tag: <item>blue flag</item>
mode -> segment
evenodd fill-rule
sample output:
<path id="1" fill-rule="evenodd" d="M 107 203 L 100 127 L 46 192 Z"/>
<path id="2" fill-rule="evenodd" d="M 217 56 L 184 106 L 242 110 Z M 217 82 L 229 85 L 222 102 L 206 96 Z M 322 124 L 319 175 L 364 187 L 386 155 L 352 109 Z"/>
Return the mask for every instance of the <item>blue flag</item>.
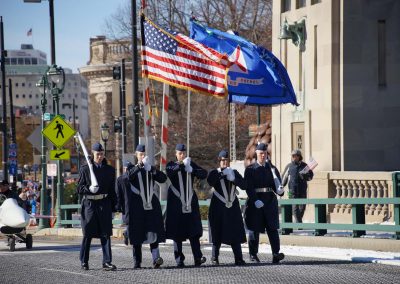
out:
<path id="1" fill-rule="evenodd" d="M 190 37 L 195 40 L 219 52 L 228 54 L 231 62 L 236 62 L 230 68 L 228 74 L 228 85 L 229 101 L 233 103 L 256 105 L 270 105 L 290 103 L 294 105 L 298 105 L 294 91 L 289 77 L 285 68 L 279 60 L 269 51 L 263 47 L 254 44 L 239 36 L 204 26 L 192 20 L 190 28 Z"/>

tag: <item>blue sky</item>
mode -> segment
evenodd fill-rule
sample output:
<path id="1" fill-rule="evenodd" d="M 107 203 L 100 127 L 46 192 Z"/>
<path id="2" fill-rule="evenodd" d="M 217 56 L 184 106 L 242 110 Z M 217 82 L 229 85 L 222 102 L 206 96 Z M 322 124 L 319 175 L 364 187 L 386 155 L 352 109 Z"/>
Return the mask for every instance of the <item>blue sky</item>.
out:
<path id="1" fill-rule="evenodd" d="M 54 0 L 56 53 L 56 64 L 64 67 L 71 68 L 75 74 L 78 68 L 86 65 L 89 58 L 89 38 L 105 34 L 105 21 L 111 14 L 115 13 L 119 6 L 123 6 L 131 0 Z M 0 0 L 0 14 L 3 18 L 6 49 L 20 49 L 21 43 L 33 44 L 35 49 L 39 49 L 47 53 L 48 64 L 50 64 L 50 32 L 49 5 L 48 1 L 42 1 L 42 3 L 26 3 L 22 0 Z M 28 37 L 27 32 L 31 27 L 33 32 L 32 36 Z"/>

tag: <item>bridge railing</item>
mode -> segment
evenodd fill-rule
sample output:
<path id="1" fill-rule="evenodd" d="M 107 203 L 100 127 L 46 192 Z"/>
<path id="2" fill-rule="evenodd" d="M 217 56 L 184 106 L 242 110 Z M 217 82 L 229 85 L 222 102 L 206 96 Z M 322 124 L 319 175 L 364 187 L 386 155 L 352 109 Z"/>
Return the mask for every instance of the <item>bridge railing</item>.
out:
<path id="1" fill-rule="evenodd" d="M 280 199 L 278 202 L 281 208 L 281 221 L 280 226 L 282 234 L 289 234 L 293 232 L 293 229 L 307 229 L 314 230 L 315 236 L 321 236 L 326 234 L 328 230 L 340 230 L 351 231 L 353 237 L 359 237 L 366 234 L 366 231 L 376 231 L 393 232 L 396 239 L 400 239 L 400 172 L 395 172 L 392 174 L 393 182 L 393 197 L 383 197 L 381 196 L 373 198 L 364 198 L 360 196 L 348 198 L 340 198 L 337 196 L 333 198 L 290 199 Z M 375 208 L 384 208 L 384 206 L 393 205 L 393 224 L 366 224 L 366 217 L 370 212 L 371 204 L 375 205 Z M 292 205 L 307 204 L 314 205 L 314 222 L 304 223 L 292 223 Z M 341 208 L 345 206 L 351 211 L 352 223 L 331 223 L 328 217 L 331 213 L 330 208 Z M 75 225 L 80 224 L 80 220 L 72 220 L 68 218 L 67 210 L 79 210 L 80 204 L 73 204 L 71 205 L 61 205 L 61 209 L 63 218 L 61 221 L 61 225 Z M 211 200 L 199 200 L 199 206 L 209 206 Z M 114 219 L 112 224 L 122 224 L 122 220 L 118 219 Z M 166 207 L 166 201 L 161 201 L 164 214 Z M 245 200 L 240 200 L 241 207 L 245 204 Z M 208 220 L 202 220 L 203 225 L 207 225 Z"/>

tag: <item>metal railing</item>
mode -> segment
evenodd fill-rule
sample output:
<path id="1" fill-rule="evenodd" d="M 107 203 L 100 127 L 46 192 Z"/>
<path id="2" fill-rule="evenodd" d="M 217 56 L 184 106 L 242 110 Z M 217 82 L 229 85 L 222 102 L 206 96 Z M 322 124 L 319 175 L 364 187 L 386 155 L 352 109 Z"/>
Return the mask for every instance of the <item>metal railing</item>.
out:
<path id="1" fill-rule="evenodd" d="M 393 172 L 393 198 L 333 198 L 311 199 L 280 199 L 278 202 L 281 208 L 281 221 L 280 226 L 282 234 L 288 234 L 292 233 L 294 229 L 306 229 L 315 230 L 313 235 L 320 236 L 327 234 L 327 230 L 337 230 L 352 231 L 352 237 L 359 237 L 366 234 L 366 231 L 373 231 L 394 232 L 394 239 L 400 239 L 400 172 Z M 371 204 L 383 205 L 392 203 L 394 207 L 393 214 L 394 225 L 380 224 L 365 224 L 365 218 L 367 209 L 365 207 Z M 351 205 L 352 219 L 352 224 L 327 223 L 327 216 L 329 213 L 327 209 L 327 205 L 344 205 L 342 204 Z M 300 205 L 302 204 L 313 204 L 315 207 L 315 223 L 292 223 L 292 205 Z M 80 220 L 69 220 L 65 210 L 77 210 L 81 207 L 78 203 L 71 205 L 61 205 L 61 210 L 64 214 L 64 218 L 60 221 L 62 225 L 67 225 L 80 224 Z M 198 201 L 200 206 L 210 206 L 210 199 Z M 162 210 L 164 215 L 166 208 L 166 201 L 161 201 Z M 112 224 L 122 224 L 122 220 L 114 219 Z M 245 205 L 246 200 L 240 200 L 240 206 Z M 203 225 L 207 225 L 208 220 L 202 220 Z"/>

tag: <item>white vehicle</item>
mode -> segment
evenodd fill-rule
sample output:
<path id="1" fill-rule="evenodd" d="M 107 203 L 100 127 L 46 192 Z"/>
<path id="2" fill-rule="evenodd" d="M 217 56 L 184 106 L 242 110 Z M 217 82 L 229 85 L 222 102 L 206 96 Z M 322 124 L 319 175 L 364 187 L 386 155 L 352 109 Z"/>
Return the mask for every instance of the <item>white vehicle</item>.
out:
<path id="1" fill-rule="evenodd" d="M 30 217 L 26 211 L 18 205 L 17 200 L 10 198 L 6 199 L 4 195 L 0 193 L 0 234 L 6 235 L 8 239 L 8 243 L 10 251 L 14 251 L 17 240 L 20 243 L 25 243 L 27 249 L 31 249 L 33 243 L 32 234 L 26 234 L 26 227 L 29 223 Z"/>

